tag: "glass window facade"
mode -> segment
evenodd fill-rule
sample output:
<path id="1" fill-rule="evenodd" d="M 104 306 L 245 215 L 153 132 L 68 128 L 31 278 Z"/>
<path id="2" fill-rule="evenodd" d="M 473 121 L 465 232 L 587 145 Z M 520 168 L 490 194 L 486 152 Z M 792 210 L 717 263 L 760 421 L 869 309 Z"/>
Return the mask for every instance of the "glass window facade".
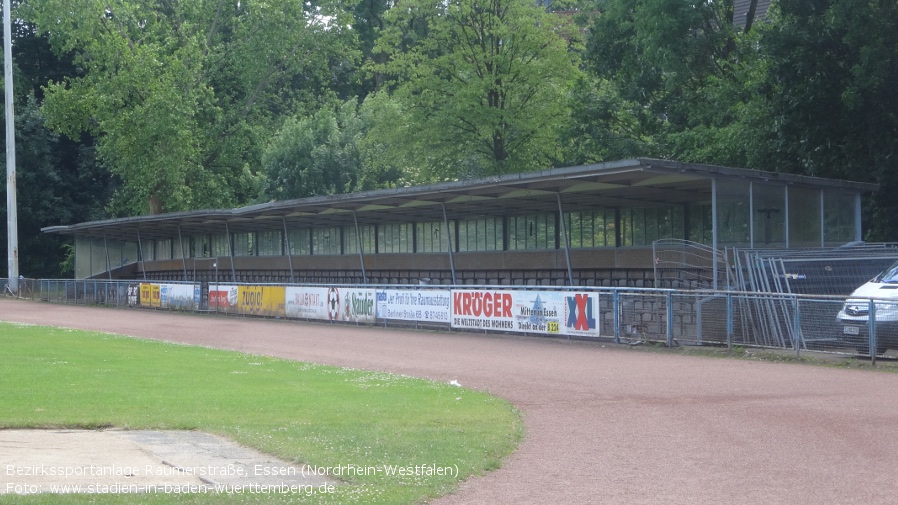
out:
<path id="1" fill-rule="evenodd" d="M 295 230 L 290 230 L 287 236 L 287 245 L 291 255 L 307 255 L 311 254 L 311 229 L 306 228 Z"/>
<path id="2" fill-rule="evenodd" d="M 154 241 L 154 259 L 161 260 L 172 259 L 173 256 L 172 251 L 172 239 L 160 239 Z"/>
<path id="3" fill-rule="evenodd" d="M 251 232 L 246 232 L 244 233 L 238 233 L 233 235 L 234 239 L 234 256 L 255 256 L 256 254 L 255 233 Z"/>
<path id="4" fill-rule="evenodd" d="M 416 252 L 447 252 L 449 249 L 445 222 L 431 222 L 429 223 L 416 223 L 415 228 L 416 232 L 415 237 L 415 248 Z M 455 221 L 449 221 L 449 235 L 454 245 L 455 241 Z"/>
<path id="5" fill-rule="evenodd" d="M 228 236 L 225 232 L 224 234 L 211 235 L 211 243 L 212 255 L 215 257 L 229 257 L 231 252 L 228 241 Z"/>
<path id="6" fill-rule="evenodd" d="M 616 243 L 616 222 L 614 209 L 599 209 L 565 213 L 565 223 L 572 248 L 591 248 L 614 247 Z"/>
<path id="7" fill-rule="evenodd" d="M 751 243 L 751 231 L 750 227 L 751 221 L 751 182 L 741 180 L 718 180 L 717 185 L 717 208 L 718 246 L 726 246 L 749 247 Z"/>
<path id="8" fill-rule="evenodd" d="M 667 206 L 663 207 L 652 207 L 620 209 L 621 246 L 630 246 L 651 245 L 655 240 L 669 238 L 683 238 L 685 227 L 683 206 Z"/>
<path id="9" fill-rule="evenodd" d="M 194 258 L 206 258 L 211 257 L 211 243 L 209 235 L 198 235 L 190 238 L 190 250 L 189 257 Z"/>
<path id="10" fill-rule="evenodd" d="M 458 251 L 494 251 L 503 249 L 503 221 L 501 217 L 489 217 L 487 218 L 464 220 L 458 222 Z"/>
<path id="11" fill-rule="evenodd" d="M 856 195 L 837 191 L 827 191 L 823 193 L 824 203 L 824 242 L 828 245 L 840 245 L 858 240 L 859 235 L 855 219 Z"/>
<path id="12" fill-rule="evenodd" d="M 753 246 L 759 248 L 777 248 L 786 246 L 785 233 L 785 220 L 786 216 L 785 199 L 785 186 L 763 183 L 754 183 L 752 187 L 753 201 L 753 223 L 754 237 Z"/>
<path id="13" fill-rule="evenodd" d="M 376 250 L 376 227 L 373 225 L 361 225 L 359 228 L 361 239 L 362 252 L 365 254 L 373 254 Z M 344 227 L 344 254 L 359 254 L 359 239 L 355 226 Z"/>
<path id="14" fill-rule="evenodd" d="M 789 248 L 820 247 L 822 243 L 821 216 L 821 191 L 790 187 L 788 195 L 789 201 Z"/>
<path id="15" fill-rule="evenodd" d="M 257 233 L 257 254 L 260 256 L 276 256 L 283 255 L 282 232 L 279 230 L 266 230 Z"/>
<path id="16" fill-rule="evenodd" d="M 545 249 L 556 249 L 556 231 L 555 214 L 549 213 L 509 217 L 508 250 Z"/>
<path id="17" fill-rule="evenodd" d="M 377 253 L 405 253 L 412 252 L 413 238 L 412 240 L 413 229 L 411 223 L 389 224 L 385 224 L 377 226 Z"/>
<path id="18" fill-rule="evenodd" d="M 312 254 L 317 255 L 338 255 L 342 253 L 341 248 L 342 239 L 341 238 L 341 229 L 338 227 L 329 227 L 325 228 L 314 228 L 312 231 Z"/>
<path id="19" fill-rule="evenodd" d="M 688 235 L 687 240 L 708 245 L 713 245 L 713 230 L 712 207 L 710 203 L 706 204 L 692 205 L 688 207 Z"/>

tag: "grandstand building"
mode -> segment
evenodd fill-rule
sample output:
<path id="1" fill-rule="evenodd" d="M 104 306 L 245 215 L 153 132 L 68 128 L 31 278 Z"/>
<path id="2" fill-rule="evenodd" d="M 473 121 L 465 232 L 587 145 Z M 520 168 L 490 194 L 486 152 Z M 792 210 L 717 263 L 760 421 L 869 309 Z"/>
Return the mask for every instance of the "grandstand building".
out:
<path id="1" fill-rule="evenodd" d="M 131 279 L 214 282 L 293 283 L 652 286 L 654 257 L 652 243 L 660 239 L 678 239 L 702 244 L 719 251 L 732 247 L 785 249 L 831 247 L 861 240 L 861 196 L 876 189 L 877 185 L 724 167 L 649 159 L 628 160 L 438 184 L 266 203 L 242 208 L 180 212 L 90 222 L 45 228 L 44 232 L 74 236 L 76 278 Z"/>

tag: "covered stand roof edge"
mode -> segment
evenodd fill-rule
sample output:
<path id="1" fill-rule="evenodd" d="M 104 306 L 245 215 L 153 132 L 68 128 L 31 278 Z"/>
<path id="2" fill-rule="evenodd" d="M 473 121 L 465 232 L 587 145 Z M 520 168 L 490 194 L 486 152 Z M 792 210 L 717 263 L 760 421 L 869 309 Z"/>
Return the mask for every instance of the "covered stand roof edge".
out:
<path id="1" fill-rule="evenodd" d="M 163 228 L 169 236 L 178 227 L 185 227 L 190 234 L 202 229 L 205 234 L 223 232 L 226 225 L 266 218 L 289 219 L 290 214 L 305 210 L 319 215 L 315 209 L 341 210 L 347 213 L 387 201 L 408 203 L 421 200 L 445 204 L 450 208 L 452 199 L 494 189 L 508 193 L 539 186 L 542 190 L 561 192 L 587 179 L 600 182 L 629 173 L 681 174 L 696 179 L 724 178 L 776 182 L 807 187 L 839 189 L 860 192 L 871 192 L 878 188 L 877 184 L 855 182 L 745 169 L 643 158 L 611 162 L 495 176 L 472 180 L 446 182 L 420 186 L 385 189 L 346 194 L 321 196 L 290 200 L 270 202 L 232 209 L 207 209 L 101 220 L 70 225 L 45 227 L 41 230 L 45 233 L 128 240 L 136 240 L 138 233 L 149 239 L 161 237 Z M 475 201 L 465 203 L 472 208 L 491 203 L 486 199 L 479 204 Z M 385 212 L 396 212 L 391 207 Z"/>

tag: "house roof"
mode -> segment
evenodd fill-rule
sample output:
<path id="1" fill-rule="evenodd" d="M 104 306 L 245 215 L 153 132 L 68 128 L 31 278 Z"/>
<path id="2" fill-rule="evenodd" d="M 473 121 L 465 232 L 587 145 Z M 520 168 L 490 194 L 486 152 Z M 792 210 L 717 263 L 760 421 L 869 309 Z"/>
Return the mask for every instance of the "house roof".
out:
<path id="1" fill-rule="evenodd" d="M 875 184 L 861 183 L 698 164 L 642 158 L 596 164 L 490 177 L 482 179 L 272 202 L 232 209 L 212 209 L 113 219 L 44 228 L 42 232 L 127 241 L 157 239 L 206 234 L 234 233 L 291 228 L 340 226 L 398 222 L 436 222 L 444 220 L 444 209 L 449 220 L 502 215 L 518 215 L 559 211 L 559 197 L 564 211 L 599 209 L 617 207 L 627 208 L 666 205 L 707 203 L 711 201 L 711 178 L 766 181 L 816 189 L 822 188 L 860 193 L 878 189 Z"/>

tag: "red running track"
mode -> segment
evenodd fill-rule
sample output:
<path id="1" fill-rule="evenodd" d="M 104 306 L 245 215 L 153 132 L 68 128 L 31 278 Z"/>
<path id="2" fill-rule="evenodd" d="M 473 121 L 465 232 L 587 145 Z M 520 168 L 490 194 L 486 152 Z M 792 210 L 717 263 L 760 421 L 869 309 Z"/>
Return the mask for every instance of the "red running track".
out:
<path id="1" fill-rule="evenodd" d="M 533 337 L 455 333 L 433 333 L 391 329 L 70 306 L 4 300 L 0 302 L 0 320 L 98 330 L 148 338 L 203 345 L 312 362 L 407 374 L 443 381 L 458 380 L 463 386 L 484 390 L 508 399 L 522 410 L 527 433 L 522 444 L 498 471 L 464 482 L 456 493 L 435 501 L 439 504 L 731 504 L 898 503 L 898 374 L 653 353 Z"/>

